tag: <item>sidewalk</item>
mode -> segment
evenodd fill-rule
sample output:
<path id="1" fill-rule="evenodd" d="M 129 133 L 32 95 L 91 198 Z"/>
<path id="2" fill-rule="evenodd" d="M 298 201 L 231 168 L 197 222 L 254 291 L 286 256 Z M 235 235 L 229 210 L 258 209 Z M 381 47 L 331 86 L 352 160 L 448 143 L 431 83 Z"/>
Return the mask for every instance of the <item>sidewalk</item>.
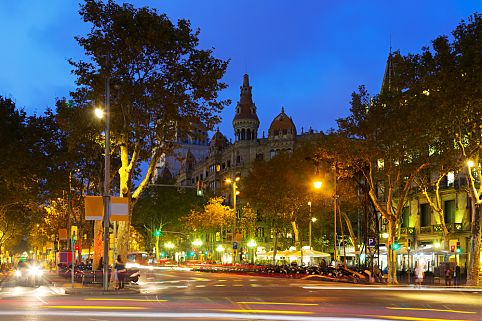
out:
<path id="1" fill-rule="evenodd" d="M 61 287 L 65 289 L 65 294 L 78 295 L 126 295 L 139 294 L 140 291 L 137 285 L 131 285 L 127 284 L 125 288 L 120 290 L 116 290 L 109 285 L 109 289 L 105 291 L 102 284 L 83 284 L 78 281 L 74 282 L 74 287 L 72 287 L 71 279 L 58 275 L 55 271 L 44 273 L 45 280 L 56 287 Z"/>

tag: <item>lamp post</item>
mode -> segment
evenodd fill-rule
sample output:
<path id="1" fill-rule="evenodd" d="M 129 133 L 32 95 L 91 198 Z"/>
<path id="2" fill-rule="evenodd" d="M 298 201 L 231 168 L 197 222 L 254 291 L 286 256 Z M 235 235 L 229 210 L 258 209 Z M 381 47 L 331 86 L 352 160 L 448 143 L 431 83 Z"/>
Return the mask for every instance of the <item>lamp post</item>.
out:
<path id="1" fill-rule="evenodd" d="M 256 241 L 253 239 L 252 239 L 247 243 L 248 249 L 249 247 L 252 251 L 252 254 L 250 254 L 251 256 L 251 264 L 254 264 L 254 256 L 255 252 L 254 249 L 257 245 Z"/>
<path id="2" fill-rule="evenodd" d="M 104 243 L 103 256 L 103 289 L 108 291 L 109 255 L 109 234 L 110 212 L 110 191 L 109 187 L 110 165 L 110 78 L 107 74 L 106 80 L 105 99 L 105 110 L 103 111 L 96 107 L 95 113 L 98 118 L 101 118 L 105 116 L 105 155 L 104 178 L 104 189 L 103 198 L 104 210 L 103 225 L 104 223 L 103 232 Z"/>
<path id="3" fill-rule="evenodd" d="M 309 245 L 310 251 L 312 248 L 312 205 L 311 201 L 308 202 L 309 210 L 309 241 Z"/>
<path id="4" fill-rule="evenodd" d="M 237 174 L 234 179 L 228 178 L 224 181 L 228 184 L 232 184 L 233 202 L 234 217 L 233 224 L 233 243 L 232 250 L 233 248 L 232 257 L 232 263 L 234 264 L 236 261 L 237 248 L 236 237 L 236 227 L 237 221 L 236 204 L 236 200 L 238 192 L 237 189 L 237 183 L 240 179 L 240 175 L 238 174 Z"/>
<path id="5" fill-rule="evenodd" d="M 198 239 L 196 239 L 196 240 L 192 242 L 192 245 L 196 247 L 201 247 L 203 244 L 202 240 Z M 199 260 L 199 250 L 200 249 L 196 248 L 197 252 L 196 250 L 198 258 Z"/>
<path id="6" fill-rule="evenodd" d="M 336 161 L 333 167 L 334 173 L 334 196 L 333 194 L 334 202 L 334 249 L 334 257 L 335 265 L 336 267 L 337 257 L 336 239 L 337 237 L 336 221 L 337 215 L 337 168 Z"/>
<path id="7" fill-rule="evenodd" d="M 222 254 L 224 251 L 225 250 L 223 245 L 221 244 L 219 244 L 216 248 L 216 250 L 219 254 L 220 261 L 223 263 L 224 263 L 223 261 Z"/>

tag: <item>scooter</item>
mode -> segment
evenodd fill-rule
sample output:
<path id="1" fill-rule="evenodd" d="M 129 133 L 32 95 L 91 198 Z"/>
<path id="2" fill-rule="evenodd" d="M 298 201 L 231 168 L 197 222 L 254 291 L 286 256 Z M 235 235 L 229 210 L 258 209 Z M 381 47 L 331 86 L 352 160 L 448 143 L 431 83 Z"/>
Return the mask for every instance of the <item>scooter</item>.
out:
<path id="1" fill-rule="evenodd" d="M 138 270 L 128 270 L 128 281 L 137 285 L 137 283 L 140 277 L 140 271 Z"/>

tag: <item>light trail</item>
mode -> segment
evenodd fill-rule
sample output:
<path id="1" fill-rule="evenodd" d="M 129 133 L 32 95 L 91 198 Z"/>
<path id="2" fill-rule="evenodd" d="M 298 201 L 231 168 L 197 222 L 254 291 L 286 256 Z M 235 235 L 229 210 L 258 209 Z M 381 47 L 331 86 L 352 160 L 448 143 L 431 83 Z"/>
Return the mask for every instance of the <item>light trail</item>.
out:
<path id="1" fill-rule="evenodd" d="M 415 308 L 395 307 L 385 307 L 388 309 L 397 310 L 424 311 L 443 312 L 452 313 L 471 314 L 476 314 L 477 312 L 470 311 L 452 310 L 425 308 Z"/>
<path id="2" fill-rule="evenodd" d="M 83 300 L 90 301 L 118 301 L 137 302 L 168 302 L 168 300 L 162 299 L 140 299 L 120 298 L 87 298 Z"/>
<path id="3" fill-rule="evenodd" d="M 298 303 L 280 302 L 268 302 L 254 301 L 250 302 L 246 301 L 243 301 L 235 303 L 241 304 L 266 305 L 284 305 L 303 306 L 317 306 L 320 304 L 312 303 Z"/>
<path id="4" fill-rule="evenodd" d="M 232 313 L 184 313 L 162 312 L 145 312 L 109 311 L 105 312 L 99 311 L 95 311 L 95 318 L 128 318 L 133 320 L 142 318 L 151 319 L 195 319 L 199 320 L 216 319 L 231 320 L 229 319 L 246 320 L 267 320 L 290 321 L 378 321 L 382 320 L 389 321 L 389 319 L 376 318 L 370 317 L 321 317 L 311 316 L 289 315 L 283 315 L 251 314 L 247 315 Z M 93 317 L 92 312 L 82 311 L 57 311 L 59 310 L 47 311 L 17 310 L 0 310 L 0 316 L 11 316 L 34 317 L 48 316 L 55 317 Z M 450 321 L 452 320 L 443 320 Z"/>

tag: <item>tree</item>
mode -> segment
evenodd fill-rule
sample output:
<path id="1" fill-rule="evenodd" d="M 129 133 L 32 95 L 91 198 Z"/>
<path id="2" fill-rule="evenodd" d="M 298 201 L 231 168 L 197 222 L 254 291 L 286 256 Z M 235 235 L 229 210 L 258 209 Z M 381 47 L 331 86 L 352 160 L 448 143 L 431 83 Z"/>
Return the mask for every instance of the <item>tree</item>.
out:
<path id="1" fill-rule="evenodd" d="M 243 194 L 246 194 L 246 198 L 255 208 L 259 209 L 263 218 L 275 231 L 274 248 L 273 261 L 276 255 L 278 235 L 287 225 L 291 225 L 297 246 L 299 246 L 299 223 L 307 223 L 309 219 L 309 214 L 301 209 L 306 209 L 307 203 L 310 199 L 309 195 L 312 187 L 313 169 L 311 163 L 305 160 L 306 156 L 311 154 L 311 146 L 306 145 L 299 148 L 292 153 L 280 153 L 268 161 L 256 161 L 249 175 L 244 182 L 242 190 Z"/>
<path id="2" fill-rule="evenodd" d="M 397 73 L 398 77 L 392 79 L 393 90 L 383 93 L 372 100 L 364 87 L 360 87 L 359 92 L 352 95 L 351 110 L 351 115 L 344 119 L 339 119 L 340 134 L 347 138 L 341 147 L 347 160 L 355 167 L 356 171 L 362 174 L 369 187 L 369 195 L 373 204 L 382 217 L 387 221 L 388 243 L 388 283 L 397 283 L 396 274 L 396 255 L 391 247 L 395 242 L 396 234 L 404 203 L 414 180 L 420 171 L 427 167 L 427 163 L 418 161 L 418 155 L 424 155 L 428 150 L 425 133 L 416 121 L 416 111 L 408 107 L 404 89 L 407 88 L 408 80 L 402 76 L 407 75 L 407 61 L 397 53 L 390 59 L 396 59 L 398 68 Z"/>
<path id="3" fill-rule="evenodd" d="M 113 150 L 119 156 L 120 164 L 118 170 L 120 195 L 129 198 L 131 212 L 132 206 L 149 183 L 155 167 L 161 155 L 170 153 L 174 147 L 175 137 L 180 133 L 189 133 L 194 123 L 209 129 L 219 121 L 218 114 L 228 102 L 218 99 L 218 92 L 227 86 L 220 81 L 225 72 L 228 62 L 212 57 L 213 51 L 199 49 L 199 30 L 193 31 L 188 20 L 179 20 L 176 26 L 166 16 L 146 7 L 137 9 L 129 4 L 119 5 L 110 0 L 105 3 L 95 0 L 87 0 L 79 9 L 84 21 L 93 24 L 87 37 L 75 37 L 83 48 L 88 60 L 76 62 L 71 60 L 77 80 L 78 88 L 72 95 L 74 101 L 71 108 L 86 115 L 91 113 L 93 103 L 101 101 L 104 94 L 106 78 L 114 86 L 110 98 L 111 103 L 110 114 Z M 128 246 L 129 224 L 121 221 L 119 225 L 117 247 L 120 254 L 126 255 Z M 147 162 L 147 172 L 141 176 L 139 185 L 135 188 L 134 179 L 141 162 Z M 79 124 L 84 127 L 79 129 L 89 136 L 100 127 L 87 122 Z"/>
<path id="4" fill-rule="evenodd" d="M 226 229 L 233 221 L 234 217 L 234 211 L 229 206 L 223 205 L 224 199 L 221 197 L 214 197 L 209 199 L 209 200 L 202 210 L 192 210 L 187 216 L 182 219 L 188 229 L 193 231 L 197 234 L 205 234 L 206 238 L 208 241 L 208 248 L 212 248 L 213 243 L 213 236 L 218 230 L 222 235 L 222 231 Z"/>
<path id="5" fill-rule="evenodd" d="M 146 241 L 146 248 L 151 249 L 159 238 L 154 235 L 154 231 L 159 230 L 160 225 L 165 231 L 163 235 L 171 233 L 175 234 L 184 233 L 183 228 L 179 220 L 188 214 L 193 209 L 199 210 L 204 205 L 205 199 L 197 196 L 195 189 L 182 189 L 178 190 L 174 185 L 175 181 L 171 180 L 159 180 L 155 183 L 167 186 L 158 186 L 154 184 L 146 189 L 136 203 L 133 210 L 132 223 L 135 229 L 141 233 Z"/>
<path id="6" fill-rule="evenodd" d="M 480 51 L 482 47 L 482 15 L 474 14 L 466 21 L 462 21 L 452 33 L 453 41 L 444 35 L 432 41 L 433 49 L 425 48 L 421 56 L 419 64 L 429 71 L 416 84 L 419 88 L 423 88 L 425 95 L 424 99 L 430 103 L 424 105 L 426 113 L 437 114 L 436 126 L 433 132 L 436 139 L 435 151 L 443 158 L 451 160 L 450 167 L 445 166 L 445 170 L 452 168 L 461 173 L 465 173 L 468 185 L 467 191 L 471 199 L 471 235 L 469 249 L 469 260 L 467 268 L 467 285 L 479 285 L 480 254 L 481 246 L 482 187 L 479 178 L 481 173 L 480 162 L 482 154 L 482 112 L 480 107 L 482 102 L 482 62 L 480 58 Z M 444 168 L 445 163 L 441 163 L 438 168 Z M 473 166 L 466 166 L 471 159 Z"/>

